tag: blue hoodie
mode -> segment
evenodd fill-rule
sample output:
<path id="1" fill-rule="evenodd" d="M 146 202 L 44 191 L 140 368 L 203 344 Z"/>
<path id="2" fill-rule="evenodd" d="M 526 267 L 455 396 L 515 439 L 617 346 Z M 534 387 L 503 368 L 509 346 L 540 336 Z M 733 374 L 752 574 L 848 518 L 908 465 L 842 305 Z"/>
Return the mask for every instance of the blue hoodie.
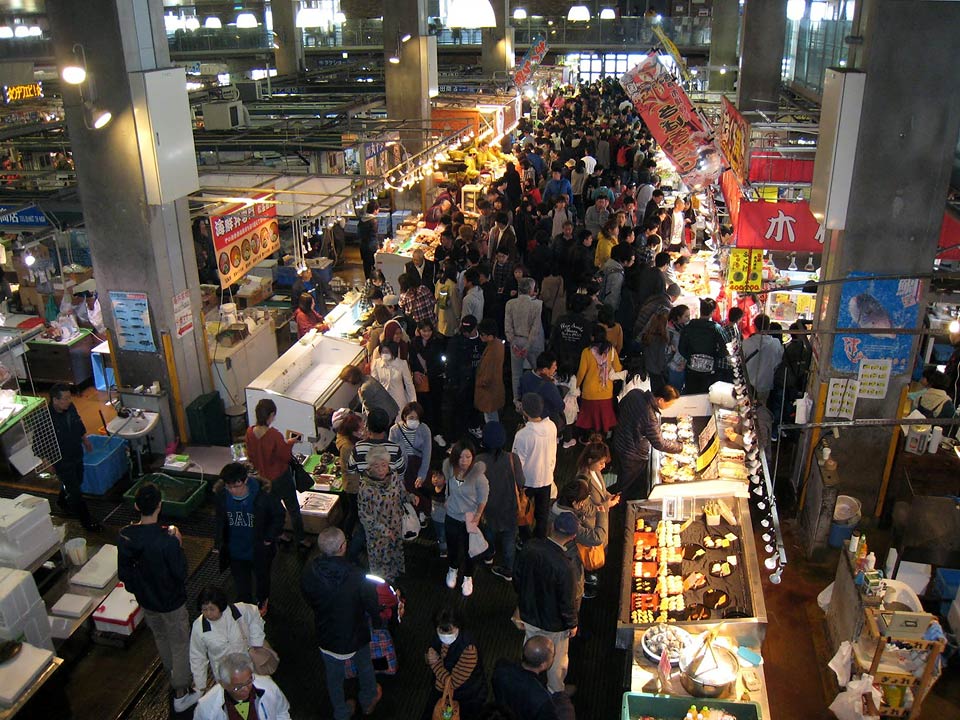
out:
<path id="1" fill-rule="evenodd" d="M 229 526 L 229 550 L 231 559 L 253 561 L 254 523 L 254 502 L 260 490 L 259 484 L 247 482 L 248 492 L 244 498 L 239 499 L 227 493 L 226 502 L 226 513 Z"/>

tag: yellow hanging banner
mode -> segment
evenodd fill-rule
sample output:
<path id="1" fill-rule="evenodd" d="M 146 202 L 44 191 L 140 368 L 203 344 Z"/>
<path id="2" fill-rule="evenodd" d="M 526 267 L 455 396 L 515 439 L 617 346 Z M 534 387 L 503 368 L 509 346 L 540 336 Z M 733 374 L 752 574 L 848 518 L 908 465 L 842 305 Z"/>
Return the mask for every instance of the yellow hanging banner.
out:
<path id="1" fill-rule="evenodd" d="M 732 291 L 741 292 L 761 292 L 762 286 L 763 250 L 753 249 L 733 248 L 730 252 L 727 277 L 727 288 Z"/>

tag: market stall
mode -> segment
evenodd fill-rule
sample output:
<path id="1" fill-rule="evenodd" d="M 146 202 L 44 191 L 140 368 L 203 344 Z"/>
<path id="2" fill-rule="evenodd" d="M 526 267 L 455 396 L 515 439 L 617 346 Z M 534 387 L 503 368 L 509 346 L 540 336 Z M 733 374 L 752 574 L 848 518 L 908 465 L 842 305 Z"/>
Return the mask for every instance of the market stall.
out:
<path id="1" fill-rule="evenodd" d="M 33 381 L 51 383 L 62 382 L 74 385 L 79 385 L 92 378 L 91 350 L 100 342 L 90 329 L 81 328 L 77 333 L 64 337 L 46 336 L 42 334 L 28 341 L 27 346 L 28 352 L 26 358 Z"/>

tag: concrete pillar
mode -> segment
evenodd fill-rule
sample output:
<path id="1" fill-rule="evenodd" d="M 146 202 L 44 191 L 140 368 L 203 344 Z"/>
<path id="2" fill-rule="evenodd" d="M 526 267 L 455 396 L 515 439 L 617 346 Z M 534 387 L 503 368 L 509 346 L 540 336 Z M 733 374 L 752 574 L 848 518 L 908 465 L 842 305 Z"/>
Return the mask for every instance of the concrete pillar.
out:
<path id="1" fill-rule="evenodd" d="M 738 60 L 737 56 L 739 32 L 739 0 L 713 0 L 709 63 L 712 69 L 709 75 L 709 88 L 711 92 L 733 92 L 736 75 L 733 71 L 737 66 Z M 718 71 L 723 65 L 728 69 L 723 75 Z"/>
<path id="2" fill-rule="evenodd" d="M 747 0 L 744 6 L 740 61 L 737 88 L 737 105 L 741 112 L 752 110 L 773 110 L 778 106 L 786 31 L 786 10 L 787 0 Z"/>
<path id="3" fill-rule="evenodd" d="M 275 51 L 275 65 L 280 76 L 289 75 L 294 75 L 305 68 L 301 29 L 297 28 L 295 23 L 299 2 L 295 0 L 275 0 L 271 3 L 273 28 L 276 34 L 275 41 L 278 46 Z"/>
<path id="4" fill-rule="evenodd" d="M 426 121 L 430 119 L 430 68 L 436 68 L 436 37 L 427 35 L 427 0 L 393 0 L 383 5 L 384 56 L 387 115 L 392 119 L 403 119 Z M 419 133 L 405 132 L 401 138 L 408 153 L 415 154 L 422 146 L 422 137 Z M 400 62 L 395 64 L 389 60 L 399 53 Z M 407 42 L 400 41 L 406 35 L 412 36 Z"/>
<path id="5" fill-rule="evenodd" d="M 855 271 L 881 275 L 931 272 L 935 258 L 956 139 L 960 130 L 960 76 L 948 60 L 960 22 L 960 4 L 906 0 L 877 0 L 871 4 L 871 23 L 864 40 L 862 70 L 867 73 L 845 229 L 833 232 L 828 240 L 823 280 L 842 279 Z M 865 515 L 875 509 L 891 437 L 899 431 L 888 427 L 842 430 L 839 440 L 828 439 L 840 466 L 844 492 L 862 500 Z M 901 392 L 908 383 L 918 347 L 915 338 L 903 373 L 891 377 L 886 397 L 881 400 L 859 399 L 854 418 L 896 418 Z M 818 302 L 821 329 L 835 330 L 842 285 L 822 285 Z M 819 381 L 827 383 L 830 377 L 851 377 L 832 366 L 833 336 L 821 334 Z M 901 57 L 903 47 L 912 48 L 911 65 L 924 72 L 905 72 Z M 921 302 L 916 327 L 920 326 L 924 315 Z"/>
<path id="6" fill-rule="evenodd" d="M 482 36 L 481 65 L 485 76 L 491 76 L 495 73 L 509 72 L 515 67 L 514 40 L 514 30 L 509 21 L 510 15 L 509 0 L 492 0 L 492 4 L 496 18 L 497 25 L 493 28 L 483 28 Z"/>
<path id="7" fill-rule="evenodd" d="M 169 334 L 183 406 L 212 387 L 203 342 L 200 293 L 187 199 L 160 205 L 148 205 L 142 167 L 146 152 L 139 146 L 132 103 L 133 73 L 171 67 L 164 27 L 162 4 L 148 0 L 107 0 L 91 3 L 78 3 L 73 0 L 48 0 L 46 7 L 58 68 L 70 63 L 75 42 L 84 46 L 88 75 L 94 80 L 98 103 L 112 112 L 112 121 L 101 130 L 89 130 L 75 89 L 62 84 L 67 124 L 76 166 L 78 185 L 104 317 L 108 329 L 115 334 L 116 326 L 108 291 L 139 291 L 148 295 L 152 330 L 158 353 L 117 350 L 113 358 L 123 385 L 133 387 L 158 380 L 169 396 L 174 390 L 165 362 L 162 333 Z M 177 339 L 173 309 L 173 295 L 189 290 L 195 330 Z"/>

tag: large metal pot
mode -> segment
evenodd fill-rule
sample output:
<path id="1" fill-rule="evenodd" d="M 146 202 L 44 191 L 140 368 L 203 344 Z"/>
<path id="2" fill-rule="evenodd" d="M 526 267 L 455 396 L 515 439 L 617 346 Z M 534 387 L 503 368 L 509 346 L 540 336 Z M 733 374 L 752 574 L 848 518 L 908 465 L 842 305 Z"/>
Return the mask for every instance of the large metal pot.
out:
<path id="1" fill-rule="evenodd" d="M 727 648 L 712 644 L 706 648 L 701 645 L 687 649 L 681 656 L 679 663 L 681 684 L 692 696 L 704 698 L 715 698 L 727 695 L 736 683 L 739 671 L 739 663 L 735 654 Z"/>

